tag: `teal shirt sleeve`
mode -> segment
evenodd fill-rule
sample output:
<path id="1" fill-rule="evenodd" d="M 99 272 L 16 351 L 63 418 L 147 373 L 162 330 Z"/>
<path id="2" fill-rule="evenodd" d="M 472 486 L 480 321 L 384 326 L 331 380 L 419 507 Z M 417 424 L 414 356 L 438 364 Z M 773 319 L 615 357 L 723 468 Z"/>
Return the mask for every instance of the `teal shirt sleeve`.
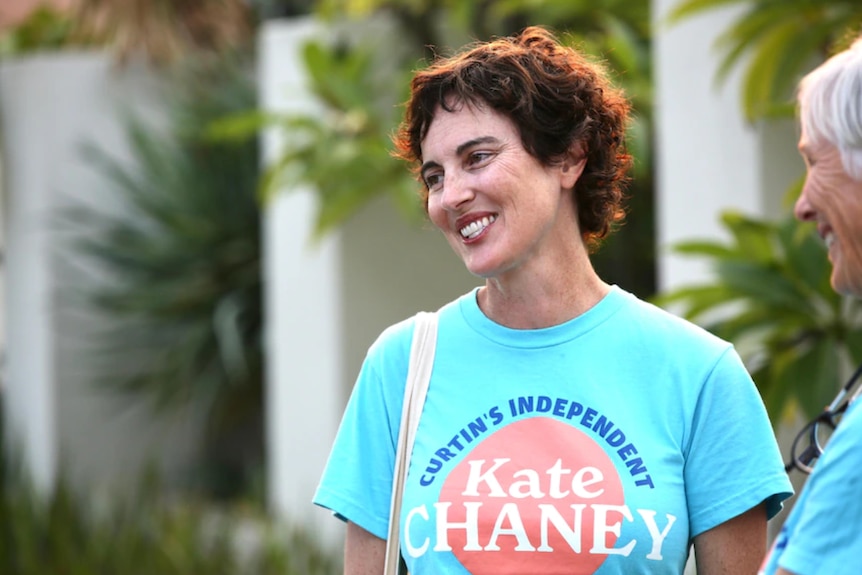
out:
<path id="1" fill-rule="evenodd" d="M 854 575 L 862 572 L 862 466 L 862 408 L 858 400 L 848 412 L 832 437 L 803 490 L 804 496 L 793 510 L 787 522 L 793 524 L 786 533 L 787 542 L 778 562 L 779 566 L 800 575 Z"/>
<path id="2" fill-rule="evenodd" d="M 315 504 L 333 511 L 337 517 L 352 522 L 384 540 L 387 536 L 395 455 L 413 326 L 412 318 L 386 329 L 369 349 L 346 407 L 323 474 L 313 500 Z"/>
<path id="3" fill-rule="evenodd" d="M 792 487 L 781 463 L 781 455 L 763 401 L 734 348 L 728 347 L 710 373 L 698 397 L 687 447 L 685 470 L 686 493 L 689 507 L 692 538 L 764 502 L 770 519 L 781 509 L 781 502 L 792 494 Z"/>

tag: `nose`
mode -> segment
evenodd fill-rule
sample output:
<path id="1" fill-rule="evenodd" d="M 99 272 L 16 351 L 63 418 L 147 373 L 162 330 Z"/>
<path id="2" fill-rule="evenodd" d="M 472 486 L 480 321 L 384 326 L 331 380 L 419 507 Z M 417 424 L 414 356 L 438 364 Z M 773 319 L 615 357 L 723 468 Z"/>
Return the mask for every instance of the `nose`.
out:
<path id="1" fill-rule="evenodd" d="M 454 174 L 450 173 L 445 176 L 441 196 L 441 206 L 448 211 L 458 211 L 475 196 L 472 187 L 469 183 L 469 178 L 459 174 Z"/>
<path id="2" fill-rule="evenodd" d="M 797 219 L 801 221 L 811 221 L 815 219 L 815 211 L 808 198 L 808 186 L 806 181 L 801 193 L 794 206 L 794 214 Z"/>

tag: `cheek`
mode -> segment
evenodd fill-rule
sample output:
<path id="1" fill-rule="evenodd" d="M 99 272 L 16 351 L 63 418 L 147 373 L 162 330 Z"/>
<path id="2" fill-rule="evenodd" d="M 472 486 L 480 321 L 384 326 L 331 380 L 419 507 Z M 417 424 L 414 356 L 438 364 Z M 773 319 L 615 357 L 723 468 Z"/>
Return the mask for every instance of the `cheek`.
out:
<path id="1" fill-rule="evenodd" d="M 846 219 L 850 214 L 854 218 L 862 216 L 862 185 L 849 179 L 842 170 L 829 169 L 823 168 L 810 172 L 805 182 L 803 192 L 816 210 L 825 214 L 832 223 L 840 219 Z"/>
<path id="2" fill-rule="evenodd" d="M 857 232 L 862 228 L 862 183 L 852 180 L 843 173 L 837 174 L 823 174 L 823 176 L 813 181 L 809 191 L 812 201 L 816 201 L 834 225 L 841 221 L 841 226 Z M 854 240 L 858 237 L 854 232 Z M 862 241 L 861 237 L 856 241 Z"/>
<path id="3" fill-rule="evenodd" d="M 830 187 L 828 179 L 820 172 L 809 172 L 804 184 L 803 192 L 809 199 L 815 207 L 820 207 L 830 203 Z"/>
<path id="4" fill-rule="evenodd" d="M 827 213 L 827 217 L 838 238 L 841 252 L 840 262 L 835 271 L 839 276 L 840 291 L 853 294 L 857 296 L 862 296 L 862 190 L 855 190 L 846 185 L 838 192 L 824 196 L 823 201 L 824 206 L 823 210 Z"/>
<path id="5" fill-rule="evenodd" d="M 431 222 L 438 228 L 444 230 L 448 228 L 448 219 L 447 214 L 438 201 L 431 195 L 426 202 L 426 211 Z"/>

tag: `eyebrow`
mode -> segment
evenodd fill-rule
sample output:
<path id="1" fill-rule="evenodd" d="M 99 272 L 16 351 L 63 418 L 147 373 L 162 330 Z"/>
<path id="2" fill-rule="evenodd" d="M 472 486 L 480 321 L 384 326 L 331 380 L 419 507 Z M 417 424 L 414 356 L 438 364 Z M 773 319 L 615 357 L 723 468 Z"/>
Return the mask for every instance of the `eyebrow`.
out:
<path id="1" fill-rule="evenodd" d="M 500 142 L 499 139 L 493 136 L 483 136 L 466 141 L 456 147 L 456 155 L 458 156 L 462 155 L 465 151 L 475 146 L 483 144 Z M 423 163 L 420 169 L 420 174 L 423 179 L 428 169 L 440 167 L 440 164 L 436 162 L 431 161 Z"/>

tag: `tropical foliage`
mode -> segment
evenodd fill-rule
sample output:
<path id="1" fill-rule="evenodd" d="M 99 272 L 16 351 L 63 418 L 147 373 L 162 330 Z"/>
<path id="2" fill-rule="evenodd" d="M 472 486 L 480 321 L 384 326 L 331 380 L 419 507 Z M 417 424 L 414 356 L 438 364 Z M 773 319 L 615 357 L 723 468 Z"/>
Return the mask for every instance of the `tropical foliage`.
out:
<path id="1" fill-rule="evenodd" d="M 26 19 L 16 26 L 5 30 L 0 29 L 0 56 L 9 56 L 44 50 L 56 50 L 69 45 L 73 27 L 72 19 L 66 14 L 47 5 L 43 5 L 34 10 Z M 87 46 L 86 41 L 80 45 Z"/>
<path id="2" fill-rule="evenodd" d="M 109 319 L 109 328 L 87 339 L 94 343 L 90 358 L 104 387 L 148 400 L 157 409 L 186 409 L 207 423 L 205 488 L 215 495 L 233 495 L 249 485 L 250 473 L 262 467 L 262 400 L 263 378 L 262 341 L 262 295 L 260 261 L 260 215 L 255 194 L 259 179 L 259 155 L 255 139 L 235 144 L 205 142 L 201 132 L 214 118 L 253 105 L 257 96 L 243 60 L 184 68 L 168 130 L 131 120 L 128 132 L 132 162 L 91 144 L 86 155 L 105 179 L 114 201 L 95 204 L 81 201 L 66 208 L 60 216 L 71 239 L 69 262 L 83 257 L 87 268 L 99 273 L 80 276 L 77 294 L 83 307 Z"/>
<path id="3" fill-rule="evenodd" d="M 739 7 L 739 14 L 730 27 L 719 36 L 716 43 L 724 55 L 719 70 L 719 79 L 724 79 L 732 68 L 745 62 L 742 98 L 743 106 L 748 120 L 779 115 L 793 115 L 792 99 L 794 86 L 804 72 L 816 65 L 828 55 L 845 47 L 851 38 L 862 32 L 862 4 L 857 0 L 682 0 L 669 15 L 671 23 L 705 11 L 734 6 Z"/>
<path id="4" fill-rule="evenodd" d="M 239 504 L 217 507 L 198 501 L 177 502 L 163 492 L 156 477 L 149 473 L 142 477 L 133 497 L 124 502 L 114 501 L 97 505 L 89 496 L 72 490 L 61 473 L 56 489 L 48 495 L 36 494 L 11 449 L 0 452 L 0 555 L 0 573 L 19 575 L 63 574 L 68 575 L 120 574 L 125 575 L 333 575 L 341 572 L 338 556 L 325 549 L 306 533 L 277 524 L 251 506 Z M 2 409 L 0 409 L 0 445 L 10 446 L 3 439 Z"/>
<path id="5" fill-rule="evenodd" d="M 716 280 L 707 284 L 683 288 L 659 296 L 656 303 L 679 309 L 685 317 L 698 322 L 717 335 L 735 343 L 752 375 L 776 424 L 782 415 L 798 408 L 811 417 L 828 404 L 843 381 L 850 363 L 857 364 L 862 360 L 862 302 L 836 295 L 829 282 L 831 267 L 825 256 L 824 246 L 810 224 L 801 225 L 790 215 L 777 222 L 764 221 L 727 211 L 721 220 L 731 239 L 727 242 L 713 241 L 688 241 L 674 247 L 678 253 L 706 258 L 713 264 Z"/>
<path id="6" fill-rule="evenodd" d="M 716 274 L 714 283 L 675 290 L 656 298 L 661 304 L 681 306 L 686 316 L 738 345 L 776 423 L 788 409 L 798 408 L 811 417 L 832 399 L 850 363 L 862 361 L 862 313 L 858 302 L 836 295 L 828 283 L 831 270 L 821 243 L 808 225 L 797 222 L 790 213 L 775 222 L 726 212 L 721 218 L 731 237 L 730 243 L 686 241 L 676 246 L 678 252 L 711 260 Z M 734 21 L 715 41 L 723 56 L 717 77 L 722 81 L 735 66 L 745 65 L 741 96 L 745 115 L 749 121 L 794 115 L 793 91 L 802 75 L 862 32 L 862 4 L 854 0 L 682 0 L 668 16 L 673 23 L 706 11 L 734 6 L 740 9 Z M 800 189 L 797 183 L 788 190 L 788 197 L 795 198 Z"/>

